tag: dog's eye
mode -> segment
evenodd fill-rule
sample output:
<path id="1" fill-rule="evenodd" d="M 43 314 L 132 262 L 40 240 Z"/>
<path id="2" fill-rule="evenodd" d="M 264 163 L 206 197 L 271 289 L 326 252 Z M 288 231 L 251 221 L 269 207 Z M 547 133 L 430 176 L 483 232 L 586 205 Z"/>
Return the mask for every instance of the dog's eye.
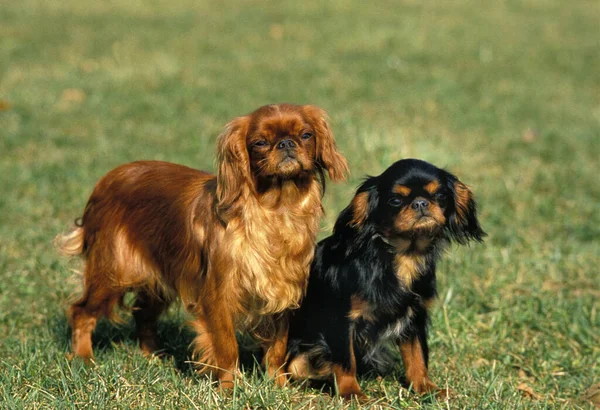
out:
<path id="1" fill-rule="evenodd" d="M 445 207 L 447 203 L 447 199 L 445 194 L 441 193 L 437 193 L 434 197 L 439 206 L 444 207 Z"/>
<path id="2" fill-rule="evenodd" d="M 305 133 L 300 137 L 305 140 L 306 140 L 311 138 L 312 136 L 312 134 L 310 133 Z"/>
<path id="3" fill-rule="evenodd" d="M 266 146 L 267 144 L 268 143 L 264 140 L 260 140 L 256 141 L 251 145 L 261 147 L 263 146 Z"/>
<path id="4" fill-rule="evenodd" d="M 396 207 L 400 206 L 402 203 L 402 202 L 399 198 L 395 197 L 393 198 L 391 198 L 388 202 L 389 205 Z"/>

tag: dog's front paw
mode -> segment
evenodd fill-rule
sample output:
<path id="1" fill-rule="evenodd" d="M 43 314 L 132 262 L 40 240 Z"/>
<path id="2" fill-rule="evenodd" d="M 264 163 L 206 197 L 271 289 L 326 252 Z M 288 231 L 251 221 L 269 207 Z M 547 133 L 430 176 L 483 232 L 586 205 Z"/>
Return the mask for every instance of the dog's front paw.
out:
<path id="1" fill-rule="evenodd" d="M 439 399 L 442 400 L 448 400 L 453 396 L 453 392 L 451 389 L 447 388 L 437 388 L 437 389 L 431 392 L 432 393 Z"/>
<path id="2" fill-rule="evenodd" d="M 427 378 L 418 383 L 412 383 L 411 387 L 413 391 L 420 395 L 432 395 L 439 399 L 445 400 L 449 399 L 452 395 L 452 391 L 447 388 L 441 388 Z"/>
<path id="3" fill-rule="evenodd" d="M 359 390 L 356 392 L 346 392 L 342 394 L 340 392 L 340 397 L 344 399 L 346 401 L 351 401 L 354 399 L 360 402 L 364 402 L 367 400 L 367 396 L 364 394 Z"/>
<path id="4" fill-rule="evenodd" d="M 345 380 L 338 381 L 338 395 L 344 399 L 349 401 L 353 399 L 353 398 L 362 401 L 366 400 L 366 396 L 362 392 L 359 385 L 355 378 L 349 378 Z"/>

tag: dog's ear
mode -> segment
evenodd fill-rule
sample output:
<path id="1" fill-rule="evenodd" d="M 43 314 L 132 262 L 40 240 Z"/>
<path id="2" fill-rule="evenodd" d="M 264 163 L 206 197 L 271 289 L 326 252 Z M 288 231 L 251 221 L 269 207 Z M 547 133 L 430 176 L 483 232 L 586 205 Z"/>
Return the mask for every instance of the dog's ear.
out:
<path id="1" fill-rule="evenodd" d="M 320 108 L 312 105 L 305 105 L 303 108 L 304 113 L 311 123 L 316 133 L 316 162 L 321 168 L 327 170 L 329 176 L 332 181 L 338 181 L 345 180 L 346 176 L 349 172 L 347 162 L 345 158 L 337 149 L 336 143 L 332 132 L 329 126 L 327 113 Z"/>
<path id="2" fill-rule="evenodd" d="M 374 212 L 378 205 L 379 201 L 379 196 L 376 187 L 375 178 L 369 177 L 357 190 L 356 194 L 347 209 L 348 215 L 347 217 L 348 221 L 346 222 L 347 226 L 360 230 L 366 222 L 369 216 Z"/>
<path id="3" fill-rule="evenodd" d="M 446 230 L 451 238 L 460 244 L 464 244 L 472 240 L 482 242 L 484 237 L 488 235 L 482 229 L 478 221 L 476 203 L 471 190 L 453 175 L 449 174 L 447 186 L 452 195 L 454 200 L 449 202 L 448 210 L 449 214 L 447 219 Z"/>
<path id="4" fill-rule="evenodd" d="M 250 169 L 250 163 L 246 140 L 250 119 L 249 117 L 245 116 L 236 118 L 227 124 L 222 134 L 218 137 L 217 148 L 217 186 L 216 190 L 217 202 L 217 206 L 220 213 L 225 212 L 231 208 L 242 193 L 244 189 L 252 189 L 253 185 Z"/>

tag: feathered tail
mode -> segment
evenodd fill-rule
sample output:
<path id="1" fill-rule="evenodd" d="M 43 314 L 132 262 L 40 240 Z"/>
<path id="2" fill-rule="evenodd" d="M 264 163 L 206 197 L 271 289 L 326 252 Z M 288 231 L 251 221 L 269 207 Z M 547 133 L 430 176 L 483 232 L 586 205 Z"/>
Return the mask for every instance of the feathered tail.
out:
<path id="1" fill-rule="evenodd" d="M 56 246 L 61 254 L 65 256 L 77 256 L 83 254 L 85 245 L 85 241 L 84 230 L 83 226 L 77 225 L 69 232 L 57 235 L 54 241 L 55 246 Z"/>

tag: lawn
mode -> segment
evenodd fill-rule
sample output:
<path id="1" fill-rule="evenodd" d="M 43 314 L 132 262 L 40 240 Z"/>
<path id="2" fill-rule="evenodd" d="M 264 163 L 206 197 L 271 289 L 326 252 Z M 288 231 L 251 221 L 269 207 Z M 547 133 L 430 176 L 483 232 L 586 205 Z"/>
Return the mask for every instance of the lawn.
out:
<path id="1" fill-rule="evenodd" d="M 600 403 L 600 183 L 600 5 L 592 0 L 423 1 L 409 0 L 372 2 L 334 0 L 327 3 L 282 1 L 269 6 L 257 1 L 129 1 L 24 0 L 0 3 L 0 350 L 0 408 L 262 408 L 283 409 L 354 408 L 551 409 L 593 408 L 592 399 Z M 340 148 L 348 158 L 352 174 L 345 184 L 328 184 L 321 236 L 325 236 L 364 175 L 377 174 L 399 158 L 418 157 L 449 169 L 472 187 L 480 206 L 482 224 L 489 236 L 484 244 L 451 248 L 438 270 L 440 299 L 433 313 L 430 339 L 432 380 L 456 393 L 449 403 L 416 397 L 397 383 L 403 368 L 382 378 L 362 378 L 359 382 L 372 401 L 346 404 L 325 392 L 300 384 L 278 390 L 258 371 L 249 370 L 230 396 L 221 395 L 206 377 L 195 374 L 188 357 L 192 333 L 185 327 L 186 313 L 176 305 L 160 321 L 159 336 L 167 354 L 164 359 L 145 359 L 138 351 L 130 321 L 118 326 L 102 322 L 95 333 L 96 365 L 92 369 L 66 359 L 70 334 L 63 310 L 80 285 L 72 272 L 79 264 L 58 257 L 51 240 L 80 216 L 95 181 L 116 165 L 138 159 L 160 159 L 214 171 L 215 138 L 228 120 L 271 102 L 313 103 L 327 109 Z"/>

